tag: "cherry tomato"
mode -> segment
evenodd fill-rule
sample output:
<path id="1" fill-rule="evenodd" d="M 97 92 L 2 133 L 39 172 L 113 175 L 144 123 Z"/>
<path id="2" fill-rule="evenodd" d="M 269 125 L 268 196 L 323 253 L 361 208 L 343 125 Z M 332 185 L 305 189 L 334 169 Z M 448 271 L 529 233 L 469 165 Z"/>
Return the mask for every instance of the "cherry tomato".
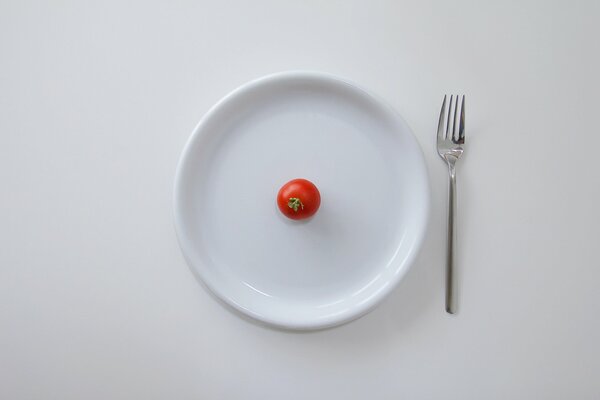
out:
<path id="1" fill-rule="evenodd" d="M 314 215 L 317 211 L 320 205 L 320 194 L 316 186 L 311 182 L 305 179 L 294 179 L 283 185 L 279 191 L 277 197 L 277 203 L 280 210 L 286 217 L 296 220 L 308 218 Z"/>

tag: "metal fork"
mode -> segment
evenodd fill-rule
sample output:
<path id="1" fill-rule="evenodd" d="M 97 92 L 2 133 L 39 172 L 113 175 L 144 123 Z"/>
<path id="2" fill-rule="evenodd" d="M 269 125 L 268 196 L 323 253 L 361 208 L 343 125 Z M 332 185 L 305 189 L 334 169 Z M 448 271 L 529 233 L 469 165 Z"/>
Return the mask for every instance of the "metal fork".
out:
<path id="1" fill-rule="evenodd" d="M 459 96 L 451 95 L 448 108 L 448 112 L 446 114 L 446 104 L 447 96 L 444 97 L 439 119 L 437 137 L 437 151 L 441 158 L 446 162 L 449 171 L 448 212 L 447 250 L 446 269 L 446 290 L 445 305 L 447 313 L 454 314 L 456 311 L 456 299 L 454 277 L 454 263 L 455 229 L 454 221 L 456 212 L 456 171 L 455 167 L 456 163 L 463 153 L 463 146 L 465 142 L 465 96 L 463 95 L 459 105 Z M 456 128 L 457 113 L 459 117 L 458 131 Z"/>

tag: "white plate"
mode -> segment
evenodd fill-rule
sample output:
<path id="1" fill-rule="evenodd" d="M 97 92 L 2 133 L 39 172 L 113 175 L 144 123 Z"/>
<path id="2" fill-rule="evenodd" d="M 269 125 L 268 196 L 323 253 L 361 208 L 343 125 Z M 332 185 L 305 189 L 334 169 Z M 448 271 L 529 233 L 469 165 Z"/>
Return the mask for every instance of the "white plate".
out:
<path id="1" fill-rule="evenodd" d="M 268 76 L 243 85 L 216 104 L 199 123 L 185 147 L 177 169 L 175 187 L 175 224 L 182 251 L 191 268 L 213 293 L 232 307 L 260 321 L 289 329 L 318 329 L 349 321 L 367 312 L 392 290 L 408 269 L 424 236 L 429 208 L 429 194 L 426 167 L 420 148 L 406 123 L 388 106 L 354 84 L 331 75 L 311 72 L 288 72 Z M 287 220 L 276 207 L 276 196 L 280 186 L 294 178 L 306 178 L 316 184 L 322 195 L 321 207 L 312 220 L 302 222 Z"/>

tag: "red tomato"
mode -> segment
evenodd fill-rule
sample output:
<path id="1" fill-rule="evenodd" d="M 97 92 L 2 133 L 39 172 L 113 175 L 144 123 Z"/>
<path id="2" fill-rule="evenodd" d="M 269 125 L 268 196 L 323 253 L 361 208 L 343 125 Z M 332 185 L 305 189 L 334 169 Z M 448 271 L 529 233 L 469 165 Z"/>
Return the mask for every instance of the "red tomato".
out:
<path id="1" fill-rule="evenodd" d="M 320 194 L 316 186 L 311 182 L 305 179 L 294 179 L 282 186 L 278 193 L 277 199 L 277 203 L 280 210 L 286 217 L 296 220 L 308 218 L 314 215 L 317 211 L 320 205 Z"/>

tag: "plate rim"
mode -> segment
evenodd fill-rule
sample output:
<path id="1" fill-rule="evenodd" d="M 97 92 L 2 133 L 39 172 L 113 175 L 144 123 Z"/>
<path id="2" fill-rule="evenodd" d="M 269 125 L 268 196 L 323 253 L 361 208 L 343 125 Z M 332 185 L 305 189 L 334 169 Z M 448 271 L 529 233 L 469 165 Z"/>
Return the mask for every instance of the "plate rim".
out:
<path id="1" fill-rule="evenodd" d="M 431 194 L 429 174 L 423 150 L 412 130 L 402 116 L 387 102 L 370 91 L 350 80 L 331 73 L 309 70 L 289 70 L 265 75 L 246 82 L 229 92 L 213 105 L 202 117 L 190 134 L 180 154 L 175 172 L 173 194 L 173 213 L 175 229 L 179 247 L 189 268 L 195 277 L 213 298 L 243 318 L 269 326 L 281 329 L 297 331 L 326 329 L 344 324 L 360 318 L 372 310 L 395 289 L 406 274 L 412 267 L 423 246 L 428 229 L 431 211 Z M 188 255 L 183 243 L 185 234 L 182 230 L 182 214 L 179 208 L 180 193 L 183 185 L 183 170 L 185 162 L 189 155 L 193 144 L 202 133 L 203 126 L 226 104 L 232 99 L 261 85 L 280 81 L 297 80 L 304 79 L 347 85 L 369 98 L 375 103 L 385 109 L 399 121 L 408 132 L 410 139 L 416 146 L 423 169 L 425 182 L 424 187 L 424 198 L 426 203 L 423 208 L 423 218 L 418 232 L 415 233 L 415 242 L 402 262 L 398 272 L 389 279 L 389 283 L 376 292 L 363 303 L 350 308 L 346 311 L 329 318 L 309 323 L 290 323 L 255 312 L 239 304 L 229 297 L 218 290 L 209 282 L 204 279 Z"/>

